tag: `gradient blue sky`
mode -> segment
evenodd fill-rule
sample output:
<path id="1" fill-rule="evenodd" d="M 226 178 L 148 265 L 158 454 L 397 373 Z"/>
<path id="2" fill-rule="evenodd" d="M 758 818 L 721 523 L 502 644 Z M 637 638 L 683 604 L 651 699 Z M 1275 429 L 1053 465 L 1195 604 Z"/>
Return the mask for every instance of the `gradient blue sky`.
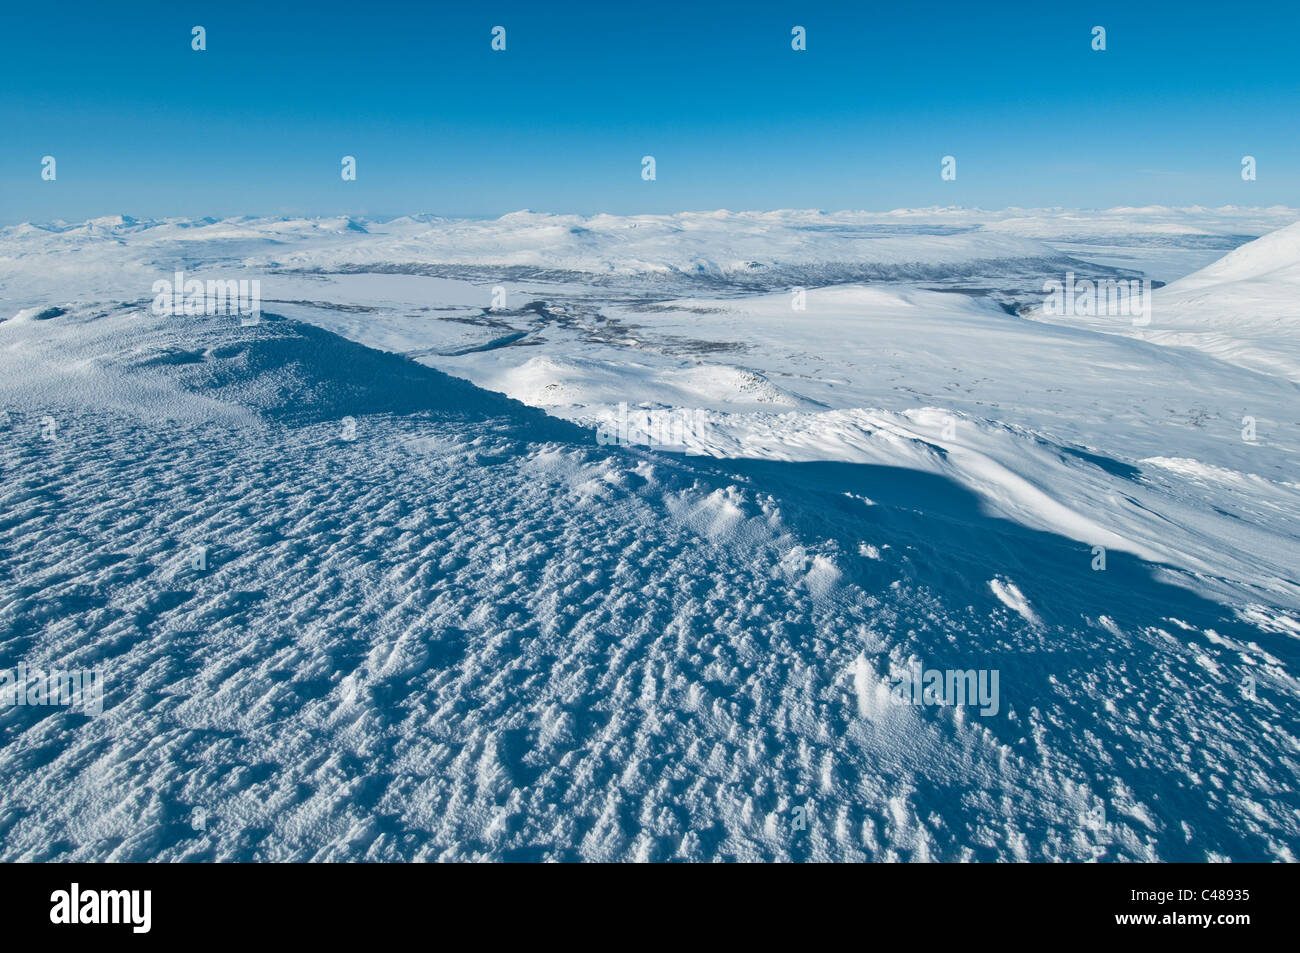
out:
<path id="1" fill-rule="evenodd" d="M 490 217 L 514 210 L 635 213 L 724 208 L 885 209 L 908 206 L 1298 205 L 1300 197 L 1300 3 L 1161 2 L 641 3 L 243 3 L 71 3 L 10 1 L 0 15 L 0 222 L 78 220 L 96 216 L 354 215 L 381 218 L 414 212 Z M 945 153 L 958 157 L 958 181 L 941 182 L 938 163 Z M 338 164 L 345 153 L 358 157 L 358 181 L 342 182 Z M 792 52 L 789 32 L 796 23 L 808 28 L 808 51 Z M 1242 182 L 1239 163 L 1246 153 L 1258 158 L 1258 181 Z M 490 28 L 508 29 L 507 52 L 490 51 Z M 1091 51 L 1091 27 L 1108 28 L 1108 51 Z M 639 177 L 644 153 L 657 157 L 658 181 Z M 40 159 L 57 157 L 57 182 L 40 180 Z M 192 52 L 190 29 L 206 26 L 208 51 Z"/>

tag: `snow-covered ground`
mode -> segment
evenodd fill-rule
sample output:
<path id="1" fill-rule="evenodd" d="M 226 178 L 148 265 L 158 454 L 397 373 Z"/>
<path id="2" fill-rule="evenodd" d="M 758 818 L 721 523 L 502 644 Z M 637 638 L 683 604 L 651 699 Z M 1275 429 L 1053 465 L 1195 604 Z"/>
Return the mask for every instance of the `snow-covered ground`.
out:
<path id="1" fill-rule="evenodd" d="M 133 221 L 0 228 L 0 667 L 103 667 L 104 713 L 13 705 L 0 708 L 0 858 L 74 859 L 1293 859 L 1300 850 L 1300 572 L 1300 317 L 1300 213 L 1292 209 L 1154 209 L 717 213 L 589 218 L 522 212 L 496 219 Z M 1154 278 L 1150 322 L 1044 313 L 1044 281 Z M 185 277 L 260 280 L 263 320 L 155 314 L 153 283 Z M 996 705 L 899 704 L 894 687 L 916 667 L 996 674 Z M 608 437 L 686 420 L 671 448 Z"/>

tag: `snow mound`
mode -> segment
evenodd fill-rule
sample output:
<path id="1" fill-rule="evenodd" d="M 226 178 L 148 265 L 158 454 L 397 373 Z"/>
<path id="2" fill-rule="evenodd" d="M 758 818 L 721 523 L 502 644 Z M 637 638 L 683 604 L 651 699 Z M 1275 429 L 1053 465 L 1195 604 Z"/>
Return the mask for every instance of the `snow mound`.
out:
<path id="1" fill-rule="evenodd" d="M 1014 583 L 1007 580 L 994 579 L 989 581 L 989 586 L 999 601 L 1029 622 L 1035 624 L 1039 621 L 1021 590 Z"/>

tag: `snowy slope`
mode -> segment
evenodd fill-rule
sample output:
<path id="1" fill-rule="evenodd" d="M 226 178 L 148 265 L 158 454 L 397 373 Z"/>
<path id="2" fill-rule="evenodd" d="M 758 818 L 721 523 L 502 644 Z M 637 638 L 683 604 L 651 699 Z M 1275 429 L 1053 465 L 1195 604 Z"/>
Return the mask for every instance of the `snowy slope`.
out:
<path id="1" fill-rule="evenodd" d="M 383 316 L 353 317 L 304 307 L 299 315 L 367 343 L 417 354 L 420 360 L 591 427 L 611 424 L 621 403 L 663 420 L 685 409 L 704 412 L 702 432 L 686 435 L 690 451 L 719 457 L 850 461 L 911 467 L 959 481 L 1000 515 L 1092 545 L 1116 548 L 1190 572 L 1203 592 L 1229 582 L 1241 600 L 1264 599 L 1300 611 L 1300 489 L 1294 468 L 1300 437 L 1294 417 L 1295 384 L 1246 371 L 1199 353 L 1081 329 L 1028 322 L 982 299 L 914 290 L 842 286 L 809 291 L 804 311 L 793 311 L 787 294 L 604 306 L 603 319 L 567 327 L 548 321 L 513 325 L 533 330 L 510 346 L 456 353 L 420 348 L 431 332 L 409 325 L 404 346 Z M 1258 440 L 1240 439 L 1244 414 L 1255 417 Z"/>
<path id="2" fill-rule="evenodd" d="M 1219 261 L 1161 290 L 1146 338 L 1156 343 L 1195 347 L 1232 363 L 1300 383 L 1300 221 L 1234 250 Z"/>
<path id="3" fill-rule="evenodd" d="M 1209 265 L 1155 292 L 1150 323 L 1136 328 L 1126 317 L 1050 317 L 1037 310 L 1032 317 L 1083 326 L 1104 332 L 1126 334 L 1158 344 L 1198 349 L 1235 365 L 1300 383 L 1300 254 L 1300 222 L 1296 222 L 1237 248 Z"/>
<path id="4" fill-rule="evenodd" d="M 632 270 L 600 285 L 571 268 L 677 263 L 655 243 L 533 258 L 532 271 L 360 272 L 364 260 L 418 262 L 426 237 L 397 257 L 370 222 L 112 222 L 2 234 L 0 242 L 0 665 L 103 666 L 107 690 L 102 716 L 55 708 L 0 707 L 0 857 L 7 859 L 360 859 L 1293 860 L 1300 849 L 1296 761 L 1300 724 L 1295 384 L 1197 349 L 1021 319 L 983 296 L 935 293 L 908 282 L 809 289 L 806 311 L 719 272 L 719 294 L 650 298 Z M 148 308 L 150 282 L 181 266 L 198 275 L 263 277 L 265 321 L 247 328 L 231 317 L 156 317 Z M 620 401 L 658 413 L 696 408 L 709 424 L 687 454 L 599 445 L 594 428 Z M 889 687 L 912 665 L 999 673 L 997 710 L 893 704 Z M 776 213 L 775 236 L 746 235 L 742 221 L 701 222 L 700 253 L 717 265 L 762 243 L 789 248 L 792 213 Z M 896 235 L 886 261 L 954 263 L 925 235 L 912 247 Z M 494 224 L 504 255 L 543 241 Z M 1254 445 L 1237 433 L 1245 410 L 1261 422 Z M 1248 269 L 1221 284 L 1268 283 L 1267 273 Z M 509 308 L 488 306 L 494 284 L 508 288 Z M 439 221 L 394 224 L 419 236 Z M 523 217 L 519 231 L 554 227 Z"/>
<path id="5" fill-rule="evenodd" d="M 1294 755 L 1296 635 L 1266 634 L 1117 556 L 1111 572 L 1095 575 L 1073 542 L 990 518 L 955 484 L 886 467 L 839 464 L 713 464 L 597 448 L 583 431 L 410 363 L 283 320 L 248 329 L 218 318 L 175 323 L 119 312 L 0 324 L 0 349 L 12 423 L 4 441 L 2 649 L 9 657 L 105 666 L 108 690 L 104 716 L 14 708 L 3 710 L 4 858 L 823 858 L 828 859 L 1291 858 L 1299 840 L 1285 765 Z M 884 679 L 911 660 L 1000 669 L 1004 694 L 999 715 L 890 706 Z M 1240 672 L 1258 675 L 1258 702 L 1240 699 Z M 36 414 L 59 420 L 56 440 L 39 439 Z M 191 569 L 189 553 L 207 546 L 207 569 Z M 792 828 L 793 807 L 804 807 L 808 830 Z"/>

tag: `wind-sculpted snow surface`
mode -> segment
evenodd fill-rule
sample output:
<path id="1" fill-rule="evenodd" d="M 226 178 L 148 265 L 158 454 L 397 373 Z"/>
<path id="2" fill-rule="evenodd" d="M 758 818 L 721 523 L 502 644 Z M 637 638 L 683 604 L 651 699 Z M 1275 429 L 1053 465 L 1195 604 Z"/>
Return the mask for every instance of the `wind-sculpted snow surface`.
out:
<path id="1" fill-rule="evenodd" d="M 1291 210 L 932 211 L 701 213 L 620 218 L 518 214 L 500 219 L 103 221 L 0 232 L 0 858 L 11 859 L 1294 859 L 1300 839 L 1297 775 L 1300 523 L 1293 337 L 1294 229 L 1248 238 L 1295 219 Z M 1204 269 L 1155 292 L 1149 327 L 1090 316 L 1028 321 L 1018 313 L 1065 273 L 1180 276 Z M 154 283 L 177 273 L 202 280 L 260 280 L 263 320 L 156 313 Z M 103 709 L 17 702 L 10 672 L 101 671 Z M 673 453 L 626 439 L 627 417 L 690 421 Z"/>
<path id="2" fill-rule="evenodd" d="M 1107 572 L 1092 572 L 1080 542 L 991 515 L 971 491 L 945 476 L 870 462 L 702 459 L 597 445 L 588 431 L 419 364 L 274 315 L 249 328 L 228 317 L 164 318 L 109 303 L 1 323 L 0 644 L 4 665 L 103 667 L 104 713 L 15 705 L 0 710 L 0 858 L 17 859 L 931 859 L 1293 859 L 1300 842 L 1296 788 L 1297 636 L 1292 617 L 1263 609 L 1254 620 L 1157 578 L 1135 557 L 1113 552 Z M 891 688 L 915 669 L 996 674 L 984 706 L 921 705 Z"/>

